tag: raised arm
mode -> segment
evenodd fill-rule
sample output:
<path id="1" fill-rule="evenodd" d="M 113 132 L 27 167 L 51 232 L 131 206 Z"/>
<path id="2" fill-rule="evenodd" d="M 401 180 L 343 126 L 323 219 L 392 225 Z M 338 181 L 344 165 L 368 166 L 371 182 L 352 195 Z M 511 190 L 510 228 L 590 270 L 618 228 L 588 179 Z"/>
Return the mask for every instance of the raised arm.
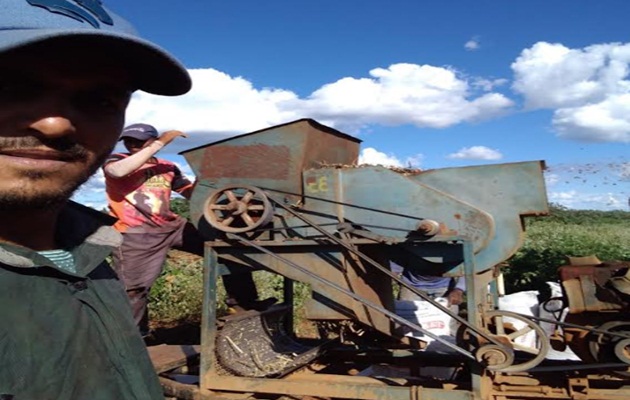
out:
<path id="1" fill-rule="evenodd" d="M 115 178 L 120 178 L 128 175 L 137 170 L 148 161 L 165 146 L 171 142 L 177 137 L 187 137 L 183 132 L 175 130 L 171 130 L 166 132 L 165 132 L 158 138 L 154 140 L 148 140 L 141 150 L 123 159 L 107 163 L 104 168 L 104 172 L 109 176 Z"/>

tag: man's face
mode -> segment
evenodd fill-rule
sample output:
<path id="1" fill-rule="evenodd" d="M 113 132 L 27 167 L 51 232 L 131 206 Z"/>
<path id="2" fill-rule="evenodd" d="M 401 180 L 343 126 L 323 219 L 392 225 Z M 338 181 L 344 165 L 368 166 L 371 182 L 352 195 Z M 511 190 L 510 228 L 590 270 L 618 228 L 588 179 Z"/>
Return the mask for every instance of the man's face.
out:
<path id="1" fill-rule="evenodd" d="M 0 211 L 39 208 L 54 206 L 68 199 L 74 191 L 96 171 L 113 148 L 124 124 L 124 115 L 132 90 L 130 78 L 123 68 L 114 64 L 105 57 L 90 49 L 73 49 L 67 46 L 48 45 L 0 55 Z"/>
<path id="2" fill-rule="evenodd" d="M 125 147 L 129 153 L 134 154 L 151 144 L 155 139 L 144 140 L 128 137 L 123 138 L 123 143 Z"/>

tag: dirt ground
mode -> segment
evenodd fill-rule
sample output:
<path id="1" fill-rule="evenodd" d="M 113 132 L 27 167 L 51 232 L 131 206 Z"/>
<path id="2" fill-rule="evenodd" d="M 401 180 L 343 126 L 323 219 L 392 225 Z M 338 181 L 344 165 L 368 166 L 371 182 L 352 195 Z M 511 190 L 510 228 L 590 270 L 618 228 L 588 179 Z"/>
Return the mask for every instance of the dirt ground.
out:
<path id="1" fill-rule="evenodd" d="M 157 323 L 152 325 L 152 333 L 149 337 L 145 338 L 145 342 L 149 345 L 167 344 L 174 345 L 191 345 L 200 344 L 200 336 L 201 330 L 199 321 L 183 321 L 181 322 L 165 325 Z"/>
<path id="2" fill-rule="evenodd" d="M 148 337 L 144 339 L 149 346 L 162 344 L 177 345 L 196 345 L 201 343 L 201 332 L 200 321 L 181 321 L 177 323 L 165 324 L 159 322 L 151 323 L 152 334 Z M 319 338 L 315 325 L 307 321 L 301 321 L 297 326 L 294 333 L 299 337 L 305 339 L 315 339 Z"/>

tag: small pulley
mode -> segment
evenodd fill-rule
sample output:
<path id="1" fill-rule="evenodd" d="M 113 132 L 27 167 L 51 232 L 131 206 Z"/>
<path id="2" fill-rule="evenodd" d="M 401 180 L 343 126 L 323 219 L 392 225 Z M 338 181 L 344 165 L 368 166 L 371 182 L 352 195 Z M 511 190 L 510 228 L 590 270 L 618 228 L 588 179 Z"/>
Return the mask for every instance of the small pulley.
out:
<path id="1" fill-rule="evenodd" d="M 476 359 L 489 370 L 505 372 L 523 372 L 535 367 L 544 360 L 550 348 L 549 340 L 545 331 L 529 318 L 516 313 L 500 310 L 485 311 L 483 318 L 483 328 L 498 341 L 504 343 L 504 346 L 497 346 L 492 344 L 484 343 L 466 326 L 462 325 L 457 333 L 457 341 L 460 346 L 469 348 L 474 351 Z"/>
<path id="2" fill-rule="evenodd" d="M 204 217 L 211 226 L 221 231 L 231 233 L 240 233 L 249 232 L 267 224 L 273 219 L 273 208 L 266 194 L 260 189 L 252 186 L 244 185 L 230 185 L 218 189 L 211 194 L 206 201 L 203 208 L 204 212 Z"/>
<path id="3" fill-rule="evenodd" d="M 493 344 L 485 344 L 476 349 L 474 352 L 475 357 L 477 361 L 489 370 L 494 371 L 501 371 L 513 365 L 514 361 L 514 354 L 513 349 L 507 346 L 501 346 Z"/>

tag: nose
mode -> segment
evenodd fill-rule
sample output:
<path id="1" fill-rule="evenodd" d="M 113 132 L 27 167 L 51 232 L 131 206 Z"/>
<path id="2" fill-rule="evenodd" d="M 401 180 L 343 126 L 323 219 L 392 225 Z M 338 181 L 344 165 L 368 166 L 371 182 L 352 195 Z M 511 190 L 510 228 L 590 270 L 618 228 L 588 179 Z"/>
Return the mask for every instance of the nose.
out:
<path id="1" fill-rule="evenodd" d="M 56 138 L 75 133 L 76 129 L 72 122 L 68 118 L 60 116 L 51 116 L 38 119 L 29 126 L 30 128 L 39 132 L 43 135 L 50 138 Z"/>

